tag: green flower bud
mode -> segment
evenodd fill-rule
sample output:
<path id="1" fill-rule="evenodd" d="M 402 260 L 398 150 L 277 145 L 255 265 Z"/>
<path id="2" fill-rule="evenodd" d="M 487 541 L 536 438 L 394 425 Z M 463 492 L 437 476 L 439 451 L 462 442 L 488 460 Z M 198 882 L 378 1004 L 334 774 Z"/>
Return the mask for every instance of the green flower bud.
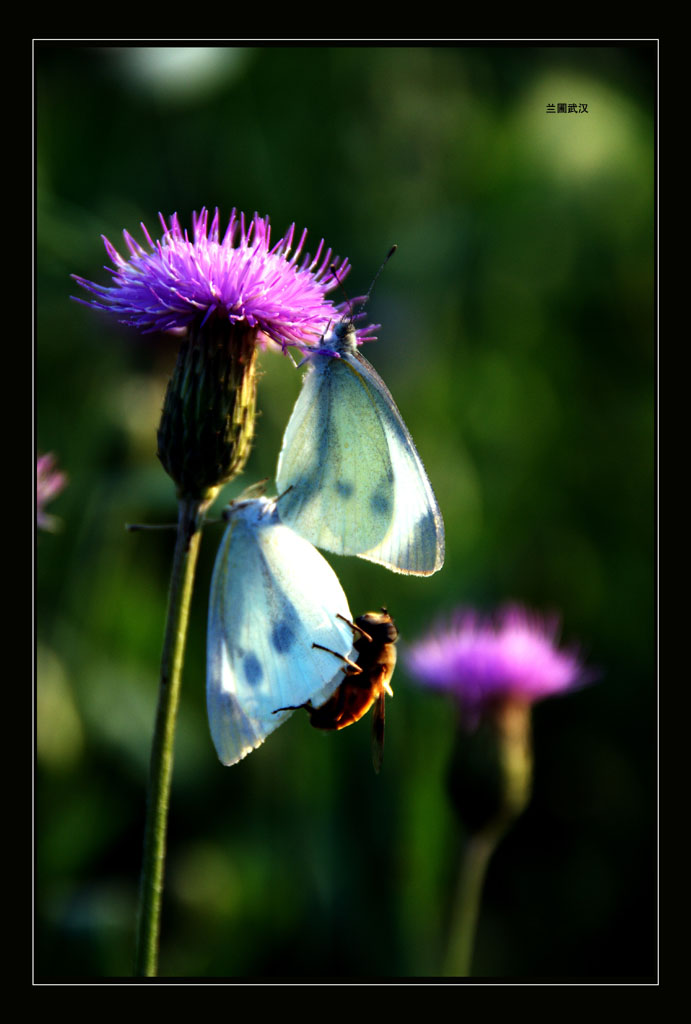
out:
<path id="1" fill-rule="evenodd" d="M 219 488 L 241 472 L 250 453 L 254 430 L 256 391 L 256 328 L 249 328 L 245 321 L 233 324 L 225 318 L 211 317 L 202 327 L 192 326 L 179 351 L 177 362 L 167 389 L 158 435 L 158 455 L 166 471 L 175 483 L 179 498 L 211 499 Z"/>

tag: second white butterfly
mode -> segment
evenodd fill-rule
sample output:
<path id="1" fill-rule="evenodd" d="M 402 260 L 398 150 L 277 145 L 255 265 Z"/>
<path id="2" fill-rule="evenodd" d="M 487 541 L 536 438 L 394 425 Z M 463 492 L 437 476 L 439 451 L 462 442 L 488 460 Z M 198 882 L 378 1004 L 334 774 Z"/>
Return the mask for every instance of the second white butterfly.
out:
<path id="1" fill-rule="evenodd" d="M 444 528 L 441 513 L 420 457 L 388 388 L 368 361 L 359 353 L 352 319 L 339 322 L 323 340 L 321 349 L 309 357 L 310 366 L 285 432 L 277 472 L 281 519 L 316 546 L 342 555 L 356 555 L 400 573 L 428 576 L 442 568 L 444 558 Z"/>

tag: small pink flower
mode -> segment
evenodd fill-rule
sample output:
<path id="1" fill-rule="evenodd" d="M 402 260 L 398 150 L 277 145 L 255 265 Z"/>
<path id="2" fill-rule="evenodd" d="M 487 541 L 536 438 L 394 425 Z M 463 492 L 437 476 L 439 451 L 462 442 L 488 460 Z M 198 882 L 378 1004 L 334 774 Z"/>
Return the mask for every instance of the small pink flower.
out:
<path id="1" fill-rule="evenodd" d="M 451 693 L 460 699 L 468 724 L 475 724 L 492 705 L 507 699 L 529 704 L 553 694 L 567 691 L 592 679 L 594 673 L 585 669 L 576 650 L 558 649 L 559 620 L 555 617 L 546 618 L 517 605 L 509 605 L 499 610 L 494 619 L 480 616 L 472 610 L 457 610 L 448 625 L 439 625 L 410 648 L 405 659 L 411 674 L 425 685 Z"/>
<path id="2" fill-rule="evenodd" d="M 36 468 L 37 476 L 36 503 L 36 512 L 37 526 L 47 530 L 52 530 L 56 528 L 58 520 L 44 511 L 44 505 L 62 491 L 68 481 L 65 474 L 55 469 L 55 459 L 52 453 L 48 453 L 37 458 Z"/>

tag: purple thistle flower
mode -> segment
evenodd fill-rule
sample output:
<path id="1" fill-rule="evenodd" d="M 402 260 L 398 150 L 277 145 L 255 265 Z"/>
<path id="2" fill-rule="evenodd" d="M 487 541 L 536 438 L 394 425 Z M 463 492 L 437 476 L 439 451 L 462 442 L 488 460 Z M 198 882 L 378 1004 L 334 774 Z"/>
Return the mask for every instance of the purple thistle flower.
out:
<path id="1" fill-rule="evenodd" d="M 499 610 L 495 618 L 484 618 L 469 609 L 456 612 L 448 626 L 439 626 L 408 650 L 405 660 L 410 671 L 422 684 L 451 693 L 460 699 L 469 725 L 473 725 L 494 705 L 507 699 L 529 704 L 551 695 L 569 690 L 592 679 L 593 673 L 585 670 L 577 651 L 557 648 L 559 624 L 557 616 L 545 618 L 518 605 L 509 605 Z"/>
<path id="2" fill-rule="evenodd" d="M 59 494 L 68 482 L 65 474 L 54 469 L 55 461 L 53 454 L 49 453 L 37 458 L 36 467 L 37 480 L 36 495 L 36 518 L 38 527 L 48 530 L 54 529 L 58 523 L 55 517 L 46 513 L 44 509 L 45 504 Z"/>
<path id="3" fill-rule="evenodd" d="M 234 210 L 222 240 L 219 231 L 219 214 L 217 208 L 210 225 L 206 208 L 193 216 L 193 238 L 182 230 L 176 213 L 170 219 L 170 227 L 159 213 L 164 234 L 160 240 L 153 241 L 143 223 L 141 227 L 150 251 L 139 245 L 127 231 L 123 232 L 130 256 L 125 260 L 105 236 L 104 245 L 114 265 L 112 286 L 102 286 L 72 274 L 81 286 L 97 297 L 91 301 L 75 298 L 81 303 L 117 314 L 122 322 L 147 332 L 162 331 L 182 332 L 195 322 L 201 327 L 212 315 L 259 331 L 260 344 L 270 339 L 285 351 L 287 345 L 309 350 L 316 347 L 330 325 L 342 316 L 341 308 L 325 297 L 351 269 L 347 259 L 333 261 L 331 248 L 325 251 L 322 239 L 313 260 L 308 253 L 299 261 L 307 233 L 305 229 L 292 256 L 295 225 L 271 248 L 269 218 L 260 218 L 256 212 L 246 228 L 245 217 Z M 368 340 L 368 329 L 359 329 L 358 341 Z M 331 268 L 338 269 L 338 279 Z"/>

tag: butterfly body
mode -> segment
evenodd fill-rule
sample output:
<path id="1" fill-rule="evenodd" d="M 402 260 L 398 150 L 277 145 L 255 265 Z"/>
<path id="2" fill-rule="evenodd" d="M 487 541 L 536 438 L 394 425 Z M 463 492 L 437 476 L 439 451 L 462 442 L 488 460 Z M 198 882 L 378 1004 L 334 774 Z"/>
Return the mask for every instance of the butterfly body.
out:
<path id="1" fill-rule="evenodd" d="M 217 556 L 212 580 L 207 637 L 207 705 L 210 728 L 219 758 L 224 764 L 233 764 L 261 744 L 291 714 L 290 708 L 310 701 L 319 704 L 328 700 L 339 684 L 331 653 L 312 647 L 315 641 L 344 658 L 354 653 L 352 631 L 345 620 L 350 618 L 347 600 L 334 571 L 312 545 L 280 522 L 275 501 L 264 498 L 234 503 L 226 512 L 228 525 Z"/>
<path id="2" fill-rule="evenodd" d="M 342 321 L 324 338 L 322 349 L 310 356 L 310 366 L 284 435 L 277 471 L 278 491 L 287 491 L 281 502 L 281 518 L 318 547 L 341 554 L 359 556 L 405 574 L 430 575 L 442 567 L 444 556 L 444 530 L 441 514 L 422 462 L 390 392 L 373 367 L 358 351 L 353 321 Z"/>

